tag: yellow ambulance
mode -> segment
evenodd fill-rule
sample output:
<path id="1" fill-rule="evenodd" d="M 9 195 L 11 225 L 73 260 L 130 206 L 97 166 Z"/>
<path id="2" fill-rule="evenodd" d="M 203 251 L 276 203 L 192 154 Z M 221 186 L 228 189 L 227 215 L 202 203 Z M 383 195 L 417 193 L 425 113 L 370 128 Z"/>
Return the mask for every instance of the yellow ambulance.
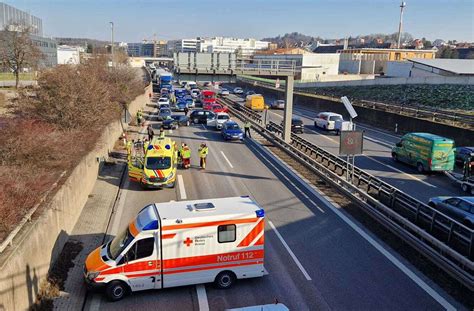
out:
<path id="1" fill-rule="evenodd" d="M 131 155 L 128 160 L 128 172 L 130 180 L 138 182 L 145 188 L 162 188 L 166 187 L 170 188 L 174 188 L 176 179 L 177 163 L 178 165 L 177 154 L 177 147 L 175 142 L 169 138 L 163 137 L 155 137 L 147 147 L 146 150 L 135 147 Z"/>

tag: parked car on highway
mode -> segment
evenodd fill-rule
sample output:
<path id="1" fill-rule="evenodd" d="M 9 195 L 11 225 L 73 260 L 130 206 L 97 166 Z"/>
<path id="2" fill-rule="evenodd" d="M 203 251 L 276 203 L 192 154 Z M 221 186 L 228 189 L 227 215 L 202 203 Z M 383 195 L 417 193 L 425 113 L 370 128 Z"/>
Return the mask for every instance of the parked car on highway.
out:
<path id="1" fill-rule="evenodd" d="M 180 126 L 189 126 L 190 124 L 190 120 L 188 116 L 182 115 L 171 115 L 171 119 L 167 119 L 162 122 L 164 129 L 176 129 Z"/>
<path id="2" fill-rule="evenodd" d="M 224 139 L 227 140 L 243 140 L 243 132 L 239 125 L 234 121 L 229 120 L 223 124 L 221 132 Z"/>
<path id="3" fill-rule="evenodd" d="M 273 100 L 275 101 L 271 102 L 270 107 L 272 109 L 284 109 L 285 105 L 285 101 L 283 100 Z"/>
<path id="4" fill-rule="evenodd" d="M 235 89 L 234 87 L 233 93 L 236 94 L 243 94 L 244 92 L 242 88 L 238 87 L 236 87 Z"/>
<path id="5" fill-rule="evenodd" d="M 207 110 L 199 109 L 198 110 L 194 110 L 190 115 L 190 120 L 195 124 L 207 124 L 207 120 L 214 118 L 215 118 L 215 113 L 211 111 Z"/>
<path id="6" fill-rule="evenodd" d="M 219 104 L 212 104 L 210 108 L 210 110 L 214 112 L 215 113 L 223 112 L 227 112 L 228 110 L 228 108 Z"/>
<path id="7" fill-rule="evenodd" d="M 162 121 L 171 116 L 172 112 L 171 114 L 171 109 L 167 108 L 163 108 L 161 109 L 160 110 L 158 116 L 158 120 L 161 121 Z"/>
<path id="8" fill-rule="evenodd" d="M 170 103 L 169 99 L 165 97 L 160 97 L 158 101 L 158 107 L 161 107 L 161 105 L 165 104 L 169 105 Z"/>
<path id="9" fill-rule="evenodd" d="M 297 117 L 292 117 L 291 124 L 291 131 L 294 133 L 304 133 L 304 124 L 301 118 Z M 282 121 L 281 124 L 282 127 L 284 125 L 284 121 Z"/>
<path id="10" fill-rule="evenodd" d="M 428 205 L 435 208 L 441 212 L 471 228 L 474 228 L 474 197 L 445 197 L 442 196 L 438 197 L 434 197 L 430 199 Z"/>
<path id="11" fill-rule="evenodd" d="M 186 107 L 188 107 L 186 101 L 184 99 L 180 99 L 180 101 L 179 99 L 175 106 L 175 111 L 182 112 L 184 112 Z"/>
<path id="12" fill-rule="evenodd" d="M 188 108 L 193 108 L 195 107 L 195 103 L 193 98 L 189 95 L 188 95 L 184 97 L 184 99 L 186 103 Z"/>
<path id="13" fill-rule="evenodd" d="M 219 95 L 223 96 L 227 96 L 231 94 L 230 93 L 228 89 L 224 88 L 220 88 L 219 91 Z"/>
<path id="14" fill-rule="evenodd" d="M 208 126 L 213 127 L 217 130 L 223 129 L 222 128 L 223 124 L 229 120 L 230 120 L 230 116 L 226 113 L 222 112 L 218 113 L 217 113 L 215 118 L 208 120 L 207 123 Z"/>
<path id="15" fill-rule="evenodd" d="M 416 167 L 419 172 L 422 173 L 426 171 L 451 171 L 454 167 L 454 140 L 429 133 L 408 133 L 402 137 L 400 141 L 392 148 L 392 157 L 394 161 L 400 161 Z"/>
<path id="16" fill-rule="evenodd" d="M 455 159 L 455 163 L 456 165 L 461 167 L 464 165 L 465 161 L 471 158 L 474 158 L 474 147 L 458 147 L 454 149 Z"/>
<path id="17" fill-rule="evenodd" d="M 335 130 L 336 128 L 336 121 L 340 121 L 344 119 L 343 118 L 341 114 L 339 114 L 331 112 L 320 112 L 322 113 L 318 113 L 318 114 L 314 120 L 314 126 L 317 127 L 327 130 Z"/>
<path id="18" fill-rule="evenodd" d="M 198 89 L 192 89 L 190 92 L 192 97 L 196 99 L 199 98 L 200 94 L 200 90 Z"/>
<path id="19" fill-rule="evenodd" d="M 254 91 L 250 90 L 251 91 L 247 91 L 245 94 L 245 96 L 253 95 L 258 94 Z"/>

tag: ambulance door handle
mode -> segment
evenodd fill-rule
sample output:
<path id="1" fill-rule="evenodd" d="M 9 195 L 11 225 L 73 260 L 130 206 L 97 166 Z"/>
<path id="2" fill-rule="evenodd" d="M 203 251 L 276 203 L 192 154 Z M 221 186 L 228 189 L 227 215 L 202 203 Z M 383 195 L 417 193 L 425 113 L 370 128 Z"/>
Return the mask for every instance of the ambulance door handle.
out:
<path id="1" fill-rule="evenodd" d="M 148 266 L 152 266 L 153 265 L 153 261 L 149 261 L 148 264 Z"/>

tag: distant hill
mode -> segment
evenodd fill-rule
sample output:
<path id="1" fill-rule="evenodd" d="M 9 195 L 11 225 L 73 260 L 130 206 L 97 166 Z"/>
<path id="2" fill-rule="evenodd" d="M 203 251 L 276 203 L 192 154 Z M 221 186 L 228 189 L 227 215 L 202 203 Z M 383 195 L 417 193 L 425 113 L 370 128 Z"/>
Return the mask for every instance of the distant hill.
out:
<path id="1" fill-rule="evenodd" d="M 55 38 L 59 45 L 84 46 L 83 47 L 92 47 L 96 48 L 103 47 L 111 43 L 107 41 L 85 38 L 64 38 L 58 37 L 56 38 Z"/>
<path id="2" fill-rule="evenodd" d="M 283 35 L 284 36 L 279 35 L 275 37 L 263 38 L 262 41 L 268 41 L 276 44 L 280 47 L 284 48 L 295 47 L 304 47 L 309 45 L 317 41 L 323 41 L 323 39 L 319 37 L 314 37 L 302 34 L 297 32 L 287 33 Z"/>

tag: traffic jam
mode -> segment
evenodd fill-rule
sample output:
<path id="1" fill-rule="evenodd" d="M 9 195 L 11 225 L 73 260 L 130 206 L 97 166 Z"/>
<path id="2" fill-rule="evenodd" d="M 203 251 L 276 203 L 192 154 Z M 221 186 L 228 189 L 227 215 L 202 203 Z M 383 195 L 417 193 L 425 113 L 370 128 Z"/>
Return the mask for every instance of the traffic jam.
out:
<path id="1" fill-rule="evenodd" d="M 230 288 L 239 279 L 261 277 L 265 274 L 264 263 L 264 237 L 265 211 L 249 197 L 227 197 L 227 198 L 159 203 L 146 205 L 129 224 L 127 228 L 113 239 L 90 253 L 85 262 L 85 281 L 89 288 L 102 290 L 110 301 L 122 300 L 129 293 L 143 290 L 211 283 L 222 289 Z M 204 141 L 196 151 L 184 143 L 179 144 L 168 134 L 182 127 L 200 126 L 214 133 L 220 133 L 221 142 L 241 142 L 250 136 L 250 123 L 242 123 L 230 115 L 228 108 L 217 101 L 218 96 L 240 98 L 241 105 L 253 111 L 263 112 L 269 109 L 276 111 L 285 109 L 285 100 L 277 99 L 267 104 L 262 95 L 250 90 L 246 92 L 240 87 L 230 89 L 211 82 L 175 81 L 171 73 L 162 68 L 155 68 L 153 72 L 155 98 L 155 127 L 146 126 L 141 110 L 137 114 L 137 123 L 146 129 L 141 138 L 127 142 L 128 179 L 144 189 L 176 188 L 177 180 L 177 171 L 189 169 L 192 157 L 199 158 L 199 169 L 205 170 L 209 148 Z M 414 166 L 419 172 L 432 171 L 446 171 L 463 185 L 464 191 L 474 191 L 471 174 L 474 161 L 474 150 L 463 148 L 454 149 L 454 141 L 439 136 L 421 133 L 407 133 L 392 149 L 392 160 Z M 472 214 L 455 207 L 464 204 L 474 210 L 474 202 L 471 197 L 430 198 L 429 205 L 440 209 L 469 226 L 474 225 Z M 316 114 L 313 127 L 336 135 L 353 128 L 352 121 L 344 120 L 341 114 L 324 111 Z M 294 116 L 291 121 L 292 133 L 304 134 L 307 127 L 302 118 Z M 453 172 L 455 165 L 462 168 L 463 174 Z M 189 246 L 201 246 L 196 249 Z"/>

